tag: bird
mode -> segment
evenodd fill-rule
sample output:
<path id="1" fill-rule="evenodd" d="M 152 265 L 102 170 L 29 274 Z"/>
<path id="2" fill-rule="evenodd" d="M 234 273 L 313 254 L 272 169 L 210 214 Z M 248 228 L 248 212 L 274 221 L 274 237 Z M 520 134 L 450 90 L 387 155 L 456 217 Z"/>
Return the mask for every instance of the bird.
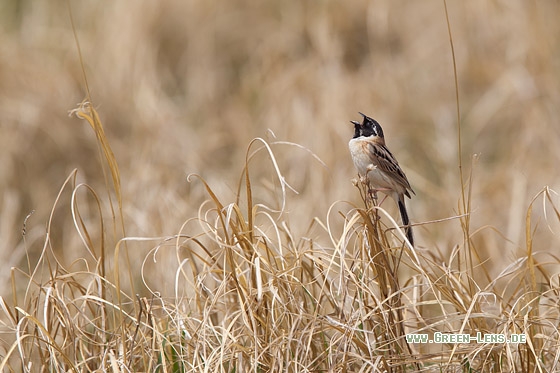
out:
<path id="1" fill-rule="evenodd" d="M 374 196 L 378 190 L 391 197 L 397 204 L 408 241 L 414 247 L 414 239 L 412 229 L 406 207 L 405 196 L 411 199 L 411 194 L 415 194 L 405 174 L 399 165 L 396 159 L 386 146 L 382 127 L 376 120 L 360 112 L 359 114 L 363 117 L 362 123 L 353 120 L 349 121 L 354 125 L 354 133 L 353 137 L 349 142 L 349 148 L 353 162 L 358 172 L 359 176 L 367 181 L 370 188 L 373 188 Z"/>

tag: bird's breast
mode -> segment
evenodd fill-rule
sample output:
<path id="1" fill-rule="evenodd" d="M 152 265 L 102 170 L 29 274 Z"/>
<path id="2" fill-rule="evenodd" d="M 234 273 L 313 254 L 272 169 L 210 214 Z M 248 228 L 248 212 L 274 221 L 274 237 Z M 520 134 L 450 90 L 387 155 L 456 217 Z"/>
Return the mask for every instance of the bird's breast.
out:
<path id="1" fill-rule="evenodd" d="M 368 146 L 368 142 L 362 139 L 358 138 L 354 138 L 349 141 L 349 148 L 352 158 L 354 164 L 360 175 L 366 175 L 368 166 L 372 165 L 372 161 L 369 154 Z"/>

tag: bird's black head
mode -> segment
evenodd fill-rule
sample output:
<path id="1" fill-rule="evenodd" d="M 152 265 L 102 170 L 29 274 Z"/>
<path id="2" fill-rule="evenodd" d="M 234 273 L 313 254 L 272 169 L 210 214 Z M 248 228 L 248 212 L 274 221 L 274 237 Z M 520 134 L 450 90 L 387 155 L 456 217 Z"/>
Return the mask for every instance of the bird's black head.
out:
<path id="1" fill-rule="evenodd" d="M 356 121 L 351 121 L 354 125 L 355 130 L 354 137 L 355 138 L 362 136 L 366 137 L 377 136 L 384 138 L 383 130 L 379 123 L 374 119 L 360 112 L 359 114 L 363 116 L 363 121 L 361 124 Z"/>
<path id="2" fill-rule="evenodd" d="M 380 125 L 376 120 L 361 113 L 360 113 L 363 117 L 363 121 L 361 131 L 362 135 L 366 137 L 374 136 L 378 136 L 382 138 L 384 138 L 383 130 L 382 129 Z"/>

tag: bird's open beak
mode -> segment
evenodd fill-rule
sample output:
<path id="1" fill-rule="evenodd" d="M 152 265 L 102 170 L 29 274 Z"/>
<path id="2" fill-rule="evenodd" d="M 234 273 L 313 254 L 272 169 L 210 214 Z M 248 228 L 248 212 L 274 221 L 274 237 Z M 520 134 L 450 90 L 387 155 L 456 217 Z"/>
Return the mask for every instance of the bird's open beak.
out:
<path id="1" fill-rule="evenodd" d="M 361 125 L 359 122 L 351 120 L 350 122 L 355 125 L 361 126 L 359 125 Z"/>

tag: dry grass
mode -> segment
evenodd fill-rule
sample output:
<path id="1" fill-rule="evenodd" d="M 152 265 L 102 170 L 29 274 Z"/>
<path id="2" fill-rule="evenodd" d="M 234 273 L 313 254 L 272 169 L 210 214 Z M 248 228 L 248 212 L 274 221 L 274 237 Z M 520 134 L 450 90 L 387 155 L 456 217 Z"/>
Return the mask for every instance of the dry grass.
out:
<path id="1" fill-rule="evenodd" d="M 1 147 L 0 288 L 0 365 L 2 371 L 321 372 L 433 371 L 555 371 L 559 369 L 559 239 L 558 187 L 560 94 L 559 4 L 474 1 L 448 4 L 457 68 L 462 138 L 458 141 L 454 72 L 443 2 L 253 2 L 236 0 L 228 2 L 124 2 L 71 4 L 91 93 L 86 90 L 65 2 L 39 3 L 7 1 L 1 5 L 0 102 Z M 346 145 L 357 110 L 372 115 L 383 124 L 389 146 L 397 156 L 418 195 L 409 204 L 417 240 L 415 249 L 405 245 L 390 200 L 379 207 L 364 198 L 363 186 L 350 182 L 355 175 Z M 528 343 L 407 343 L 406 333 L 525 333 Z M 462 179 L 459 173 L 459 148 L 462 154 Z M 88 101 L 66 116 L 86 96 Z"/>

